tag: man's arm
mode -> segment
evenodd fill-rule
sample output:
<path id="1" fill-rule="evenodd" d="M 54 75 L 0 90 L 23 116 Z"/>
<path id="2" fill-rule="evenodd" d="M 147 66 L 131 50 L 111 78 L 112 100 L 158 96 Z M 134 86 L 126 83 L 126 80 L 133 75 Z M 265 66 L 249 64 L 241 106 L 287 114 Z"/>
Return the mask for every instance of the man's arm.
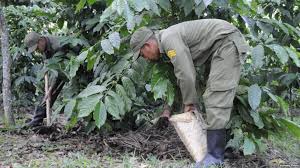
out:
<path id="1" fill-rule="evenodd" d="M 162 42 L 162 46 L 167 55 L 170 59 L 174 67 L 174 72 L 176 77 L 178 81 L 179 86 L 181 90 L 182 95 L 183 103 L 185 106 L 185 112 L 186 110 L 190 111 L 192 109 L 193 105 L 197 103 L 198 99 L 198 98 L 195 85 L 196 79 L 196 74 L 192 58 L 189 49 L 185 44 L 180 36 L 176 34 L 172 35 L 169 35 L 169 37 L 166 37 Z"/>

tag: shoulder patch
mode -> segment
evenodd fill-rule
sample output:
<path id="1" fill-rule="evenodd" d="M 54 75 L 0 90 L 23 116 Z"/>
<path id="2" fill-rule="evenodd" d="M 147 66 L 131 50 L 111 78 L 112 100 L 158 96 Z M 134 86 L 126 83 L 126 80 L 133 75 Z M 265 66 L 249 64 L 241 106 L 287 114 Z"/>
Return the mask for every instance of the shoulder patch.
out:
<path id="1" fill-rule="evenodd" d="M 174 50 L 170 50 L 168 51 L 167 52 L 167 56 L 171 59 L 176 56 L 176 51 Z"/>

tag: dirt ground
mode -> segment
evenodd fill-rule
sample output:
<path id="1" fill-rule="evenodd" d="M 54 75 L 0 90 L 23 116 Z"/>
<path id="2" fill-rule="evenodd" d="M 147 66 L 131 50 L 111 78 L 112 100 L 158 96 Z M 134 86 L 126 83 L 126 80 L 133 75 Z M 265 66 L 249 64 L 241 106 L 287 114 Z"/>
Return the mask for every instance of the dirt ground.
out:
<path id="1" fill-rule="evenodd" d="M 50 128 L 44 127 L 40 127 L 40 129 L 34 130 L 0 131 L 0 167 L 93 167 L 162 167 L 193 167 L 193 162 L 176 133 L 174 129 L 170 126 L 164 130 L 159 130 L 154 127 L 148 129 L 144 129 L 122 133 L 118 132 L 104 135 L 94 133 L 89 135 L 79 131 L 64 132 L 62 128 L 56 125 Z M 230 159 L 226 159 L 225 167 L 231 168 L 278 167 L 299 167 L 299 158 L 290 158 L 281 151 L 275 148 L 270 145 L 265 153 L 260 155 L 242 156 L 241 152 L 235 152 L 234 157 Z M 151 160 L 156 163 L 150 164 Z M 126 166 L 125 162 L 129 164 Z"/>

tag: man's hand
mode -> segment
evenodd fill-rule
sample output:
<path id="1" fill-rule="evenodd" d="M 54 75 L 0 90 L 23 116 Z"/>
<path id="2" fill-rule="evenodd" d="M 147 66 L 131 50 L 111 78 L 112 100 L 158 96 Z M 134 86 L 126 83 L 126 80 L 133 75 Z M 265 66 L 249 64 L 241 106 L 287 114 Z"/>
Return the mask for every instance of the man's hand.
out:
<path id="1" fill-rule="evenodd" d="M 184 112 L 192 112 L 197 108 L 192 104 L 187 104 L 189 105 L 185 105 L 184 110 Z"/>
<path id="2" fill-rule="evenodd" d="M 164 110 L 158 120 L 156 124 L 155 124 L 157 128 L 162 129 L 166 128 L 167 126 L 168 128 L 169 123 L 169 119 L 171 115 L 171 109 L 168 105 L 164 105 Z"/>

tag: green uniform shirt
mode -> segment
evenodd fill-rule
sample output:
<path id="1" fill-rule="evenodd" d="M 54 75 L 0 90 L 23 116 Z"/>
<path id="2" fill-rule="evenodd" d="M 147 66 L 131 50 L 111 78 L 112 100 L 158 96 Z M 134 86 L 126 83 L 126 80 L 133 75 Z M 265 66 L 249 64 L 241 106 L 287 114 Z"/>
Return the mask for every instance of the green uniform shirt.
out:
<path id="1" fill-rule="evenodd" d="M 215 19 L 203 19 L 201 20 L 189 21 L 177 24 L 163 30 L 161 30 L 156 34 L 159 44 L 160 52 L 167 54 L 171 61 L 174 67 L 174 73 L 177 78 L 179 86 L 181 90 L 184 105 L 185 104 L 193 104 L 197 103 L 198 98 L 196 90 L 196 74 L 194 65 L 200 65 L 204 63 L 219 46 L 222 44 L 217 42 L 223 39 L 234 32 L 240 31 L 238 29 L 229 23 L 223 20 Z"/>

